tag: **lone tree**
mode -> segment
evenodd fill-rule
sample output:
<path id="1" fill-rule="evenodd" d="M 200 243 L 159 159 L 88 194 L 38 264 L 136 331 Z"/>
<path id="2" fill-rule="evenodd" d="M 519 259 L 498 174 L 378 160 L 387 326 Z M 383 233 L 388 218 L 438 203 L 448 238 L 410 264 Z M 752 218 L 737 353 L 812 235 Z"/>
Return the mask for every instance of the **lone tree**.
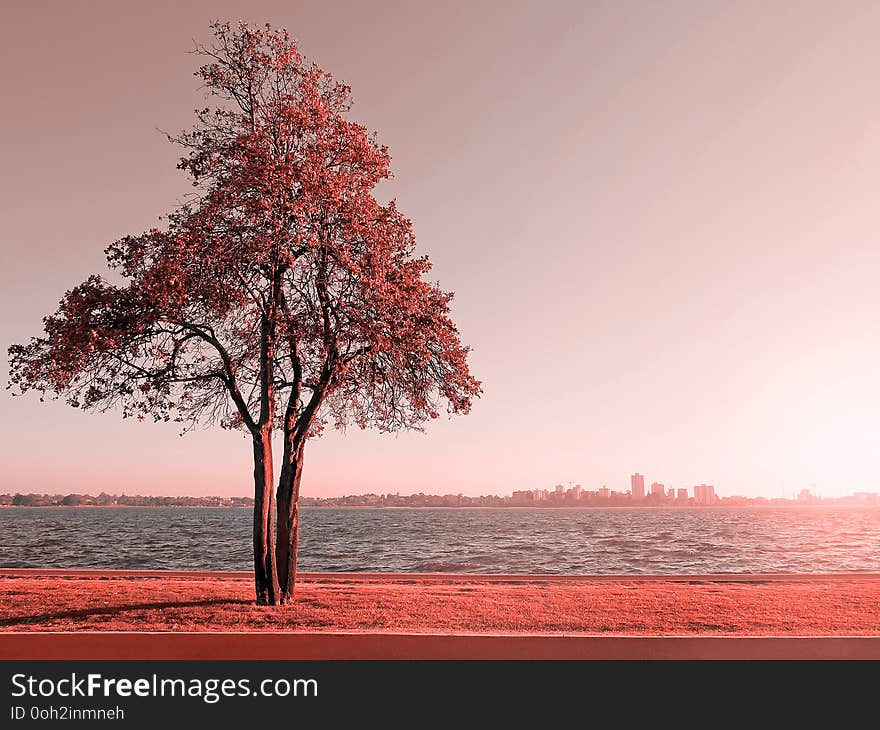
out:
<path id="1" fill-rule="evenodd" d="M 64 397 L 75 408 L 102 410 L 121 408 L 123 416 L 194 424 L 208 422 L 245 431 L 252 441 L 254 464 L 254 560 L 257 603 L 274 606 L 291 600 L 296 577 L 300 486 L 306 441 L 327 427 L 351 424 L 388 431 L 417 428 L 445 408 L 450 413 L 467 413 L 481 386 L 468 371 L 467 354 L 448 311 L 452 296 L 424 278 L 431 268 L 427 258 L 415 256 L 412 226 L 392 202 L 383 206 L 371 193 L 378 182 L 390 177 L 388 150 L 361 126 L 347 119 L 351 89 L 303 58 L 285 30 L 215 22 L 212 45 L 195 48 L 204 61 L 198 72 L 208 91 L 208 107 L 197 111 L 193 129 L 169 140 L 185 149 L 178 167 L 190 174 L 196 191 L 191 200 L 167 216 L 166 228 L 123 238 L 105 249 L 114 282 L 95 275 L 65 294 L 56 312 L 44 319 L 44 335 L 10 349 L 10 387 Z M 272 447 L 275 434 L 284 440 L 277 482 Z"/>

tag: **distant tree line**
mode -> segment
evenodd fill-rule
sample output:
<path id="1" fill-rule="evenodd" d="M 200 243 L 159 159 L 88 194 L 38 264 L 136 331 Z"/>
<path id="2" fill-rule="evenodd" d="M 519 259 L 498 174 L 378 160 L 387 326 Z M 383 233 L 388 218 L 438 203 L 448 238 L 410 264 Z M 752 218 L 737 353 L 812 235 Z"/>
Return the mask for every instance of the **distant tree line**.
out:
<path id="1" fill-rule="evenodd" d="M 178 507 L 254 507 L 252 497 L 185 496 L 109 495 L 103 492 L 97 496 L 73 493 L 65 495 L 33 494 L 0 494 L 0 506 L 46 507 L 51 506 L 134 506 L 157 507 L 171 506 Z"/>

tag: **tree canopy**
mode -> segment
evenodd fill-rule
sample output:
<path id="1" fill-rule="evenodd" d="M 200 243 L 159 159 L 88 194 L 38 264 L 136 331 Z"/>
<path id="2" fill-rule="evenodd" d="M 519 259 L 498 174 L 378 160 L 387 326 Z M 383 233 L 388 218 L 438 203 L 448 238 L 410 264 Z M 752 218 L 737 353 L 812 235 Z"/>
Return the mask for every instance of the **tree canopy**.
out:
<path id="1" fill-rule="evenodd" d="M 209 93 L 209 105 L 197 111 L 195 128 L 171 139 L 186 151 L 178 166 L 191 176 L 197 195 L 169 216 L 167 228 L 123 238 L 106 248 L 108 264 L 122 285 L 94 275 L 67 293 L 55 313 L 45 319 L 45 335 L 10 349 L 12 382 L 19 388 L 64 395 L 73 407 L 101 409 L 121 407 L 124 415 L 187 422 L 208 421 L 255 431 L 270 421 L 301 436 L 316 434 L 327 424 L 340 427 L 350 423 L 385 430 L 412 428 L 441 412 L 466 413 L 480 387 L 467 368 L 467 354 L 448 310 L 452 296 L 424 278 L 431 268 L 427 257 L 416 257 L 412 224 L 392 202 L 382 205 L 372 194 L 377 183 L 390 176 L 390 154 L 364 127 L 347 119 L 351 89 L 303 58 L 285 30 L 214 24 L 215 45 L 196 49 L 207 61 L 198 71 Z"/>
<path id="2" fill-rule="evenodd" d="M 167 216 L 167 226 L 120 239 L 105 249 L 113 280 L 95 275 L 66 293 L 55 313 L 44 319 L 44 334 L 10 348 L 10 387 L 65 398 L 74 407 L 102 410 L 120 408 L 125 417 L 215 423 L 250 433 L 254 451 L 254 552 L 257 601 L 272 604 L 289 600 L 295 582 L 299 491 L 305 442 L 329 425 L 340 428 L 350 424 L 383 430 L 416 429 L 442 411 L 467 414 L 481 387 L 467 367 L 468 353 L 449 314 L 452 295 L 427 279 L 431 263 L 416 253 L 412 224 L 392 202 L 383 205 L 373 194 L 377 183 L 391 176 L 389 150 L 349 116 L 351 89 L 304 58 L 285 30 L 216 23 L 213 44 L 195 49 L 204 62 L 198 72 L 207 91 L 207 105 L 197 111 L 193 128 L 169 139 L 184 150 L 178 166 L 190 176 L 195 190 L 189 200 Z M 283 436 L 283 460 L 274 492 L 273 433 Z"/>

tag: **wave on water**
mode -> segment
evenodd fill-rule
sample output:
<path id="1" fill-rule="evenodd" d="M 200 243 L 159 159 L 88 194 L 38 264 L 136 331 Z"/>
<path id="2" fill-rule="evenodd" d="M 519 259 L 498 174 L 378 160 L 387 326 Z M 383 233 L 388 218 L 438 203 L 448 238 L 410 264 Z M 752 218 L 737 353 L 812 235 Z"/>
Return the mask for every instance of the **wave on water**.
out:
<path id="1" fill-rule="evenodd" d="M 426 562 L 417 564 L 412 568 L 412 572 L 444 573 L 471 572 L 478 570 L 484 566 L 479 564 L 471 563 L 465 563 L 445 562 L 439 561 L 437 562 Z"/>
<path id="2" fill-rule="evenodd" d="M 444 572 L 609 574 L 763 572 L 803 573 L 857 571 L 880 572 L 880 509 L 858 510 L 839 508 L 804 510 L 705 509 L 698 510 L 604 509 L 589 510 L 309 509 L 303 509 L 299 568 L 309 571 Z M 252 567 L 251 516 L 247 510 L 156 508 L 101 509 L 56 507 L 0 509 L 0 567 L 219 570 L 248 570 Z"/>

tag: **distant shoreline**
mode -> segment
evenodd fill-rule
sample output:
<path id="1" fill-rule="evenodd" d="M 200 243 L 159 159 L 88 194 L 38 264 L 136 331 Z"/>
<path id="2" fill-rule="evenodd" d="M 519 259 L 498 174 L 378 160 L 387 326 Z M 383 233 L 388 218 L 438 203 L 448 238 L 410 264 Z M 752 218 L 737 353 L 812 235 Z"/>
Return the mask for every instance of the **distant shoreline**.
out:
<path id="1" fill-rule="evenodd" d="M 485 505 L 481 506 L 415 505 L 300 505 L 303 509 L 326 510 L 447 510 L 452 511 L 475 510 L 524 510 L 569 511 L 614 510 L 684 510 L 695 511 L 714 510 L 813 509 L 836 509 L 871 510 L 880 509 L 880 504 L 802 503 L 792 502 L 785 504 L 725 504 L 703 505 L 645 504 L 585 505 Z M 72 505 L 50 504 L 48 505 L 0 505 L 0 510 L 41 509 L 185 509 L 252 510 L 252 505 L 158 505 L 154 504 L 134 505 Z"/>
<path id="2" fill-rule="evenodd" d="M 459 494 L 436 494 L 362 493 L 328 497 L 304 496 L 300 499 L 300 507 L 312 509 L 637 509 L 770 508 L 811 507 L 880 507 L 880 494 L 869 492 L 856 492 L 850 495 L 824 498 L 813 495 L 804 490 L 795 498 L 734 495 L 723 496 L 709 492 L 690 497 L 650 494 L 634 499 L 629 492 L 569 492 L 537 490 L 515 492 L 508 496 L 493 494 L 470 496 Z M 109 494 L 103 491 L 98 495 L 72 492 L 68 493 L 0 492 L 0 507 L 151 507 L 254 508 L 254 499 L 248 496 L 180 495 Z"/>

